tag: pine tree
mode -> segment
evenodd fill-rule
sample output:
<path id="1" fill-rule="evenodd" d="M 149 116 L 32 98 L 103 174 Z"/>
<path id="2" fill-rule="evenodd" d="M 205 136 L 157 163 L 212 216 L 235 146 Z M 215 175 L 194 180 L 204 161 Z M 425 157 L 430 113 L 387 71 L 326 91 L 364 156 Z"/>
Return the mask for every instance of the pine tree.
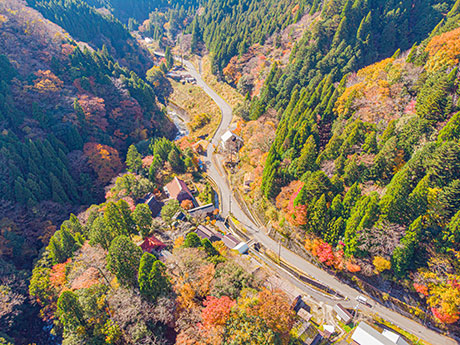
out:
<path id="1" fill-rule="evenodd" d="M 325 195 L 323 193 L 314 206 L 311 218 L 309 222 L 309 228 L 314 232 L 322 237 L 327 230 L 327 226 L 329 219 L 328 209 Z"/>
<path id="2" fill-rule="evenodd" d="M 339 239 L 341 235 L 342 236 L 345 229 L 346 224 L 343 218 L 339 217 L 338 219 L 334 218 L 329 222 L 327 227 L 327 231 L 324 236 L 324 240 L 329 243 L 335 245 Z"/>
<path id="3" fill-rule="evenodd" d="M 60 204 L 67 203 L 70 201 L 62 186 L 60 182 L 53 173 L 50 173 L 49 175 L 52 193 L 52 200 Z"/>
<path id="4" fill-rule="evenodd" d="M 192 25 L 192 29 L 191 48 L 191 52 L 197 54 L 199 51 L 199 43 L 201 40 L 201 34 L 198 20 L 195 18 L 193 23 Z"/>
<path id="5" fill-rule="evenodd" d="M 299 178 L 307 171 L 312 171 L 316 170 L 316 164 L 317 152 L 316 143 L 314 139 L 313 135 L 310 135 L 304 145 L 302 149 L 299 157 L 296 163 L 296 177 Z"/>

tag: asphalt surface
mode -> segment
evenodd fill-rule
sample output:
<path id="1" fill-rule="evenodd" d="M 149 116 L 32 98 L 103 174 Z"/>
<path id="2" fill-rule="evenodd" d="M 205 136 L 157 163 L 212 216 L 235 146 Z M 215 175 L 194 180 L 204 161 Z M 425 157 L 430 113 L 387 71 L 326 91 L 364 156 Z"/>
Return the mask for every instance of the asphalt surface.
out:
<path id="1" fill-rule="evenodd" d="M 325 285 L 346 297 L 339 302 L 346 308 L 353 308 L 357 305 L 356 298 L 362 293 L 339 281 L 336 277 L 321 269 L 284 247 L 269 237 L 266 233 L 266 229 L 259 228 L 253 220 L 248 217 L 234 196 L 223 172 L 218 157 L 214 155 L 215 148 L 220 144 L 220 137 L 230 126 L 232 119 L 232 108 L 208 85 L 203 80 L 193 64 L 188 61 L 183 61 L 184 65 L 188 72 L 196 79 L 197 83 L 215 102 L 221 110 L 222 114 L 221 122 L 208 148 L 204 162 L 207 167 L 207 173 L 215 182 L 220 190 L 221 200 L 220 209 L 222 216 L 226 217 L 230 212 L 246 229 L 250 237 L 275 253 L 279 254 L 281 258 L 292 266 L 305 273 L 321 284 Z M 365 296 L 369 302 L 368 307 L 360 303 L 358 308 L 366 312 L 374 313 L 403 329 L 434 345 L 451 345 L 460 343 L 430 329 L 419 323 L 383 306 L 369 297 Z M 288 279 L 298 287 L 319 301 L 332 305 L 338 303 L 337 298 L 325 294 L 305 284 L 291 276 L 287 271 L 283 276 Z"/>

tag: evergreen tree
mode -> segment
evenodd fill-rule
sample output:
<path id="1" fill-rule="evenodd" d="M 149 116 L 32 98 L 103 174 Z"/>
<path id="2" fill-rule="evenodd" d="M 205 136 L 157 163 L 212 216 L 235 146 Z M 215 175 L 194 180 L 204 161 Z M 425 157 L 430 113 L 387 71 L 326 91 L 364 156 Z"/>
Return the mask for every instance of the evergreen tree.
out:
<path id="1" fill-rule="evenodd" d="M 310 135 L 304 145 L 302 149 L 299 157 L 296 163 L 296 172 L 295 174 L 298 179 L 307 171 L 312 171 L 316 170 L 316 164 L 317 152 L 316 143 L 314 139 L 313 135 Z"/>
<path id="2" fill-rule="evenodd" d="M 419 217 L 412 223 L 401 240 L 399 246 L 394 250 L 392 258 L 392 266 L 395 273 L 398 277 L 404 277 L 406 272 L 412 264 L 416 246 L 420 238 L 421 233 L 423 228 L 422 225 L 422 219 L 423 218 Z"/>
<path id="3" fill-rule="evenodd" d="M 142 253 L 141 249 L 132 242 L 128 237 L 122 235 L 114 238 L 109 248 L 107 258 L 107 267 L 117 278 L 121 285 L 135 286 L 137 282 L 137 272 Z"/>
<path id="4" fill-rule="evenodd" d="M 139 174 L 141 172 L 142 166 L 142 159 L 137 149 L 134 145 L 130 145 L 127 153 L 126 160 L 126 167 L 127 165 L 129 171 L 132 172 Z"/>
<path id="5" fill-rule="evenodd" d="M 140 290 L 143 295 L 154 302 L 156 301 L 158 297 L 165 295 L 171 291 L 171 286 L 166 271 L 166 266 L 162 262 L 158 260 L 151 254 L 146 252 L 142 256 L 140 261 L 138 281 Z"/>
<path id="6" fill-rule="evenodd" d="M 187 234 L 184 243 L 184 247 L 189 248 L 196 248 L 201 246 L 201 242 L 199 237 L 198 236 L 195 232 L 191 232 Z"/>
<path id="7" fill-rule="evenodd" d="M 138 230 L 143 238 L 147 237 L 150 233 L 151 232 L 152 218 L 152 213 L 148 205 L 144 204 L 138 204 L 135 209 L 132 215 L 134 221 L 137 226 Z"/>
<path id="8" fill-rule="evenodd" d="M 74 292 L 70 290 L 65 290 L 59 297 L 57 301 L 57 313 L 59 317 L 59 320 L 66 329 L 74 331 L 80 326 L 85 326 L 86 322 L 84 316 L 83 308 L 78 299 L 78 296 Z"/>
<path id="9" fill-rule="evenodd" d="M 110 228 L 105 224 L 104 217 L 99 216 L 92 222 L 88 237 L 91 245 L 94 246 L 98 244 L 106 250 L 108 250 L 112 241 L 117 235 L 112 231 L 110 231 Z"/>
<path id="10" fill-rule="evenodd" d="M 53 173 L 50 173 L 49 175 L 51 187 L 52 195 L 52 200 L 60 204 L 67 203 L 70 201 L 62 186 L 60 182 Z"/>
<path id="11" fill-rule="evenodd" d="M 201 240 L 201 245 L 204 249 L 208 257 L 218 256 L 220 255 L 218 251 L 217 251 L 209 240 L 210 239 L 205 238 Z"/>
<path id="12" fill-rule="evenodd" d="M 165 53 L 166 65 L 167 69 L 170 70 L 174 65 L 174 59 L 170 48 L 169 45 L 166 49 Z"/>
<path id="13" fill-rule="evenodd" d="M 201 40 L 201 34 L 198 20 L 195 18 L 192 25 L 192 29 L 191 48 L 191 52 L 197 54 L 199 51 L 199 43 Z"/>
<path id="14" fill-rule="evenodd" d="M 325 232 L 326 234 L 327 229 L 327 225 L 329 221 L 329 217 L 327 204 L 325 195 L 323 193 L 313 207 L 313 210 L 311 218 L 309 222 L 309 226 L 311 230 L 322 237 Z"/>
<path id="15" fill-rule="evenodd" d="M 170 152 L 168 156 L 168 161 L 171 165 L 172 169 L 177 173 L 184 173 L 185 171 L 185 165 L 183 160 L 178 149 L 175 146 Z"/>

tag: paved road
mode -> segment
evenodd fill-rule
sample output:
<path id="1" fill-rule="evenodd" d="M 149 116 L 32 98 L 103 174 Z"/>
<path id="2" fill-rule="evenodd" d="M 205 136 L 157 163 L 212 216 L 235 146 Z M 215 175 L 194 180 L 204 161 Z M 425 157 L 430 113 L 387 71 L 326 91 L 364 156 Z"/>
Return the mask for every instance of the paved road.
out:
<path id="1" fill-rule="evenodd" d="M 228 216 L 230 209 L 234 217 L 239 220 L 248 232 L 249 236 L 274 252 L 279 253 L 281 257 L 292 266 L 306 273 L 322 284 L 326 285 L 332 289 L 347 297 L 341 304 L 348 308 L 356 307 L 356 297 L 361 293 L 340 281 L 334 276 L 322 270 L 296 254 L 281 246 L 267 235 L 264 229 L 260 229 L 243 211 L 237 200 L 233 196 L 226 177 L 217 163 L 217 159 L 214 155 L 214 148 L 219 145 L 219 140 L 221 136 L 228 128 L 232 120 L 232 109 L 218 94 L 205 83 L 192 63 L 184 60 L 184 65 L 188 71 L 197 81 L 197 85 L 203 89 L 215 102 L 220 107 L 222 114 L 222 119 L 217 131 L 208 147 L 205 163 L 208 168 L 208 175 L 216 182 L 222 197 L 220 208 L 222 216 Z M 431 330 L 420 324 L 368 298 L 371 302 L 371 307 L 359 306 L 367 312 L 373 312 L 403 329 L 434 345 L 448 345 L 460 344 L 456 341 Z M 284 276 L 289 279 L 300 288 L 318 300 L 333 305 L 337 303 L 337 299 L 323 294 L 284 273 Z"/>

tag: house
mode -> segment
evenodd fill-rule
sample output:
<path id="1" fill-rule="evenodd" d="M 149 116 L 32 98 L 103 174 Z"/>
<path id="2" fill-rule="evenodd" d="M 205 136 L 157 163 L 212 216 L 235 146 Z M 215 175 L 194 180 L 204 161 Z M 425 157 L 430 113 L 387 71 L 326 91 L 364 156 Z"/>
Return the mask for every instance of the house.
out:
<path id="1" fill-rule="evenodd" d="M 145 238 L 143 242 L 140 246 L 143 251 L 146 252 L 152 253 L 154 251 L 159 252 L 167 247 L 166 246 L 166 245 L 155 237 L 156 236 L 152 236 Z"/>
<path id="2" fill-rule="evenodd" d="M 221 241 L 223 237 L 220 233 L 214 231 L 202 225 L 199 225 L 195 232 L 201 239 L 203 239 L 207 238 L 209 241 L 214 242 Z"/>
<path id="3" fill-rule="evenodd" d="M 226 246 L 230 249 L 234 249 L 240 242 L 238 239 L 231 234 L 226 234 L 222 239 L 222 240 Z"/>
<path id="4" fill-rule="evenodd" d="M 190 200 L 196 205 L 195 199 L 194 198 L 191 192 L 185 183 L 185 182 L 176 177 L 174 177 L 174 179 L 165 186 L 164 189 L 165 192 L 170 199 L 175 199 L 179 201 L 179 203 L 180 203 L 185 200 Z"/>
<path id="5" fill-rule="evenodd" d="M 230 249 L 238 251 L 240 254 L 244 254 L 248 252 L 249 248 L 248 243 L 239 241 L 236 237 L 231 234 L 226 234 L 222 239 L 223 243 Z"/>
<path id="6" fill-rule="evenodd" d="M 298 336 L 297 340 L 303 345 L 318 345 L 323 338 L 319 333 L 316 327 L 310 322 L 300 321 L 293 328 L 293 330 Z"/>
<path id="7" fill-rule="evenodd" d="M 350 323 L 352 321 L 353 317 L 348 311 L 348 310 L 343 307 L 340 303 L 339 303 L 334 306 L 334 310 L 336 313 L 338 319 L 339 319 L 346 324 Z"/>
<path id="8" fill-rule="evenodd" d="M 165 75 L 168 77 L 176 81 L 181 81 L 182 79 L 182 75 L 181 75 L 177 73 L 171 72 L 169 72 Z"/>
<path id="9" fill-rule="evenodd" d="M 291 307 L 296 313 L 300 313 L 301 310 L 303 310 L 307 312 L 309 312 L 311 309 L 303 300 L 301 295 L 298 295 L 293 301 Z M 302 317 L 300 314 L 298 315 Z M 308 319 L 307 321 L 309 321 Z"/>
<path id="10" fill-rule="evenodd" d="M 194 151 L 195 152 L 200 155 L 205 154 L 209 145 L 209 142 L 205 140 L 200 140 L 191 146 Z"/>
<path id="11" fill-rule="evenodd" d="M 211 217 L 214 215 L 214 211 L 216 210 L 215 206 L 211 203 L 206 205 L 205 205 L 194 208 L 187 211 L 191 217 L 197 218 L 202 217 Z"/>
<path id="12" fill-rule="evenodd" d="M 329 338 L 334 332 L 335 334 L 335 327 L 332 325 L 325 324 L 324 326 L 323 324 L 323 329 L 322 336 L 325 338 Z"/>
<path id="13" fill-rule="evenodd" d="M 233 249 L 237 251 L 241 254 L 245 254 L 248 253 L 249 249 L 249 247 L 247 243 L 245 242 L 240 242 L 238 245 L 233 248 Z"/>
<path id="14" fill-rule="evenodd" d="M 154 195 L 153 193 L 149 193 L 137 201 L 137 205 L 143 203 L 148 205 L 152 213 L 152 217 L 156 217 L 159 215 L 164 204 L 163 202 L 157 200 Z"/>
<path id="15" fill-rule="evenodd" d="M 381 333 L 365 322 L 361 322 L 355 330 L 352 336 L 353 345 L 409 345 L 401 336 L 391 331 L 385 330 Z"/>
<path id="16" fill-rule="evenodd" d="M 243 139 L 228 129 L 222 136 L 221 138 L 221 142 L 222 148 L 224 151 L 231 152 L 238 152 L 241 148 L 242 147 L 244 142 Z"/>

